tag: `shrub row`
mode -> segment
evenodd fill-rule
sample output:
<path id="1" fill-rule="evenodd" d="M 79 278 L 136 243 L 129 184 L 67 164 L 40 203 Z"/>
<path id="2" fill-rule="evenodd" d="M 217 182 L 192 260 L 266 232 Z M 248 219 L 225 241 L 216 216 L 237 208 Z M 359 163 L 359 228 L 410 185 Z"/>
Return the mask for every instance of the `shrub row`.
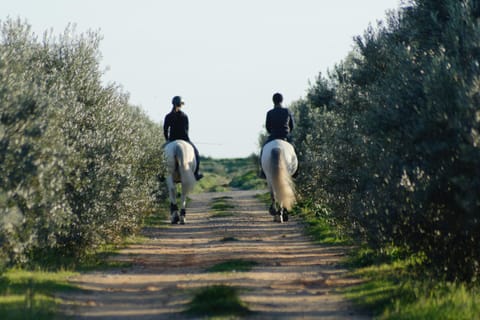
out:
<path id="1" fill-rule="evenodd" d="M 393 245 L 424 257 L 427 266 L 441 276 L 450 279 L 471 280 L 480 276 L 480 10 L 479 1 L 461 0 L 414 0 L 388 15 L 386 20 L 357 38 L 353 52 L 325 76 L 320 75 L 304 99 L 295 102 L 293 107 L 298 123 L 295 142 L 301 165 L 301 174 L 297 180 L 300 195 L 346 230 L 366 240 L 371 247 L 380 249 Z"/>
<path id="2" fill-rule="evenodd" d="M 142 219 L 142 214 L 155 206 L 155 197 L 162 196 L 157 177 L 162 171 L 162 131 L 141 110 L 129 104 L 128 97 L 115 84 L 103 85 L 101 78 L 99 45 L 100 37 L 95 33 L 76 35 L 73 28 L 68 27 L 62 35 L 56 36 L 46 33 L 40 41 L 27 23 L 17 20 L 8 20 L 1 23 L 0 38 L 0 261 L 5 265 L 31 262 L 52 252 L 59 261 L 63 257 L 80 258 L 88 251 L 106 242 L 113 243 L 138 228 Z"/>

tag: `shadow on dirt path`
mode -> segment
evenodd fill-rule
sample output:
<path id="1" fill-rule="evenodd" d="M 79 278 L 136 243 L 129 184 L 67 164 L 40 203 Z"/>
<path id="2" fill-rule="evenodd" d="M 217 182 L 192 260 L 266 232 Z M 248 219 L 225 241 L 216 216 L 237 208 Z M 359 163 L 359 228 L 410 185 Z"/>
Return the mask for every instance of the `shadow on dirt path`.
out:
<path id="1" fill-rule="evenodd" d="M 80 292 L 63 295 L 62 315 L 78 319 L 185 319 L 190 318 L 181 312 L 192 297 L 192 289 L 218 284 L 240 288 L 240 297 L 254 313 L 244 318 L 251 319 L 367 319 L 352 310 L 351 306 L 335 292 L 339 287 L 351 285 L 354 281 L 340 277 L 346 272 L 338 267 L 338 261 L 345 253 L 345 248 L 334 246 L 322 246 L 314 244 L 303 234 L 300 222 L 293 216 L 288 223 L 274 223 L 265 206 L 254 197 L 261 191 L 232 191 L 230 192 L 197 194 L 191 196 L 190 207 L 187 212 L 187 224 L 170 226 L 166 228 L 146 228 L 143 234 L 149 238 L 147 242 L 127 247 L 114 259 L 133 263 L 132 268 L 86 273 L 72 279 L 72 282 L 84 289 Z M 239 259 L 256 262 L 255 266 L 248 272 L 206 272 L 209 267 L 233 259 Z M 219 197 L 228 197 L 228 201 L 234 205 L 230 215 L 215 218 L 210 208 L 211 200 Z"/>

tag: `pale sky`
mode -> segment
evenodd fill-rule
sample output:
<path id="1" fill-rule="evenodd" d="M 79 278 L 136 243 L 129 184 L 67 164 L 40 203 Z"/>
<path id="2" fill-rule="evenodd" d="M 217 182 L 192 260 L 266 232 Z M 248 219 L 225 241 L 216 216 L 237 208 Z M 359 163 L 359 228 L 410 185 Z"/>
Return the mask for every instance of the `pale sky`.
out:
<path id="1" fill-rule="evenodd" d="M 181 95 L 185 101 L 184 110 L 190 118 L 190 137 L 202 155 L 218 158 L 244 157 L 258 152 L 258 135 L 263 132 L 266 112 L 272 107 L 271 97 L 276 92 L 283 93 L 285 105 L 305 96 L 309 83 L 313 83 L 320 72 L 324 73 L 345 58 L 353 47 L 353 36 L 362 35 L 369 24 L 376 26 L 377 21 L 385 19 L 387 10 L 398 9 L 400 0 L 162 0 L 2 0 L 0 4 L 0 19 L 20 17 L 32 25 L 33 31 L 40 36 L 46 29 L 53 29 L 55 34 L 62 33 L 69 23 L 76 24 L 77 35 L 90 30 L 98 31 L 103 38 L 100 48 L 105 83 L 115 82 L 130 94 L 131 103 L 141 107 L 153 121 L 163 125 L 164 115 L 170 111 L 172 96 Z"/>

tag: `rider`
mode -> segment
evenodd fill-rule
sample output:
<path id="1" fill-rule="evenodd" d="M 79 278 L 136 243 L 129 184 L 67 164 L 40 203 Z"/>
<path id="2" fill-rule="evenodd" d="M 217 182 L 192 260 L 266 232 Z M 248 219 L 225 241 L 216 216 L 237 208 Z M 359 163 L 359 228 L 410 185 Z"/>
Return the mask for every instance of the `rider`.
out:
<path id="1" fill-rule="evenodd" d="M 188 134 L 189 126 L 189 122 L 188 117 L 181 109 L 184 104 L 184 100 L 179 96 L 174 96 L 172 100 L 172 111 L 165 116 L 163 130 L 164 128 L 164 135 L 167 143 L 179 139 L 184 140 L 192 145 L 195 155 L 197 165 L 195 169 L 194 173 L 196 180 L 200 180 L 203 176 L 199 171 L 200 161 L 199 153 L 195 145 L 191 142 Z"/>
<path id="2" fill-rule="evenodd" d="M 266 128 L 269 136 L 265 144 L 275 139 L 281 139 L 286 141 L 291 142 L 290 134 L 294 128 L 294 123 L 293 116 L 289 109 L 282 106 L 283 96 L 279 93 L 275 93 L 273 96 L 273 101 L 274 105 L 273 109 L 269 110 L 267 114 L 266 121 Z"/>
<path id="3" fill-rule="evenodd" d="M 266 121 L 266 129 L 269 135 L 263 146 L 273 140 L 277 139 L 281 139 L 291 143 L 291 139 L 290 135 L 294 128 L 294 121 L 293 116 L 289 109 L 282 106 L 283 96 L 279 93 L 275 93 L 272 98 L 274 105 L 272 109 L 267 112 Z M 265 177 L 265 175 L 262 168 L 260 175 L 261 177 Z M 262 154 L 261 152 L 260 159 L 261 159 Z"/>

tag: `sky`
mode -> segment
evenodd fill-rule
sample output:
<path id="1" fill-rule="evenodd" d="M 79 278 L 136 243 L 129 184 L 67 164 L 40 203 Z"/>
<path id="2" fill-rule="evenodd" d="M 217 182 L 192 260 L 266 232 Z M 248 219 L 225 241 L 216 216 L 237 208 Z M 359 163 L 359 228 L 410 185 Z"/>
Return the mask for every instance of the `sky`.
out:
<path id="1" fill-rule="evenodd" d="M 6 0 L 0 2 L 0 19 L 19 18 L 28 22 L 38 36 L 49 30 L 61 34 L 69 24 L 75 24 L 77 35 L 93 29 L 103 37 L 100 47 L 105 84 L 114 82 L 130 95 L 130 103 L 140 107 L 155 122 L 162 125 L 164 117 L 171 109 L 171 98 L 178 94 L 186 101 L 183 109 L 190 121 L 190 137 L 202 155 L 217 158 L 232 158 L 245 157 L 259 152 L 258 137 L 263 132 L 266 113 L 272 106 L 272 95 L 279 91 L 284 97 L 284 107 L 305 96 L 310 85 L 314 84 L 320 72 L 324 74 L 344 59 L 353 48 L 355 36 L 362 35 L 369 25 L 376 26 L 377 22 L 385 19 L 387 10 L 398 9 L 401 0 L 161 0 Z"/>

